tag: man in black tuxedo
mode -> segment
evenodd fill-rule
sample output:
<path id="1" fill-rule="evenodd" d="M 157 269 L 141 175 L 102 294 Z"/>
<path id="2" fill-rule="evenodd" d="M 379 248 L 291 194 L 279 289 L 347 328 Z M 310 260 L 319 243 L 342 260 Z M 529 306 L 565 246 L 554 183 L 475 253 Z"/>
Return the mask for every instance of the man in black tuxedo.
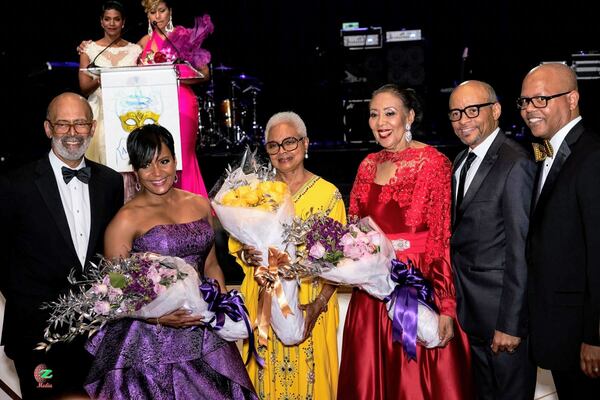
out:
<path id="1" fill-rule="evenodd" d="M 44 129 L 51 142 L 51 149 L 48 155 L 37 161 L 22 167 L 0 178 L 0 212 L 2 223 L 2 232 L 0 252 L 3 283 L 1 287 L 6 300 L 2 340 L 7 356 L 14 360 L 24 398 L 60 398 L 69 393 L 83 393 L 83 382 L 88 370 L 90 360 L 82 345 L 85 338 L 70 344 L 57 344 L 48 352 L 33 350 L 42 339 L 49 311 L 39 309 L 42 303 L 56 300 L 59 295 L 69 290 L 67 278 L 72 268 L 80 272 L 103 250 L 103 238 L 105 227 L 123 203 L 123 182 L 119 173 L 83 158 L 94 132 L 95 124 L 90 106 L 84 98 L 74 93 L 63 93 L 52 100 L 48 108 Z"/>
<path id="2" fill-rule="evenodd" d="M 489 84 L 479 81 L 466 81 L 455 88 L 450 97 L 448 115 L 455 133 L 468 148 L 459 153 L 454 162 L 452 185 L 453 201 L 453 231 L 451 239 L 451 257 L 456 279 L 457 311 L 460 323 L 469 338 L 474 378 L 479 399 L 501 400 L 534 399 L 536 369 L 528 355 L 526 290 L 527 284 L 527 266 L 525 258 L 525 247 L 535 166 L 532 158 L 522 146 L 509 138 L 500 130 L 498 121 L 501 114 L 501 107 L 494 90 Z"/>
<path id="3" fill-rule="evenodd" d="M 539 161 L 527 247 L 527 260 L 530 274 L 529 285 L 529 302 L 532 350 L 535 362 L 543 368 L 551 369 L 559 399 L 598 399 L 600 395 L 600 279 L 600 215 L 600 136 L 584 128 L 578 105 L 579 97 L 576 76 L 568 66 L 557 62 L 534 67 L 524 78 L 518 103 L 521 115 L 535 137 L 541 139 L 542 145 L 536 143 L 536 157 Z"/>

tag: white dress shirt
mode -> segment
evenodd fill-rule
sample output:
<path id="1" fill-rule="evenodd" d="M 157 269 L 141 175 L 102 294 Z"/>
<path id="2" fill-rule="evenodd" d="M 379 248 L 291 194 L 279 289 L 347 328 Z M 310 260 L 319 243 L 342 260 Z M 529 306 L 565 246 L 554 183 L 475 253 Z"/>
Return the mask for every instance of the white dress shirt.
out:
<path id="1" fill-rule="evenodd" d="M 463 196 L 466 194 L 469 187 L 482 161 L 494 140 L 495 140 L 499 132 L 499 128 L 496 128 L 491 134 L 478 145 L 473 149 L 469 149 L 469 152 L 473 152 L 476 156 L 476 157 L 471 164 L 466 176 L 465 181 Z M 456 182 L 459 182 L 460 174 L 461 171 L 467 158 L 466 156 L 457 170 L 456 169 L 455 176 Z"/>
<path id="2" fill-rule="evenodd" d="M 553 157 L 547 157 L 544 161 L 543 169 L 541 175 L 540 181 L 537 188 L 539 194 L 541 191 L 561 145 L 569 132 L 575 124 L 579 122 L 583 117 L 579 116 L 568 123 L 563 127 L 550 139 L 550 143 L 552 147 L 553 151 Z"/>
<path id="3" fill-rule="evenodd" d="M 91 221 L 89 186 L 74 177 L 68 184 L 64 181 L 61 167 L 71 168 L 62 161 L 50 150 L 49 157 L 50 163 L 56 179 L 63 207 L 67 220 L 74 247 L 82 267 L 84 266 L 89 240 Z M 78 170 L 86 166 L 83 159 L 77 167 L 72 169 Z"/>

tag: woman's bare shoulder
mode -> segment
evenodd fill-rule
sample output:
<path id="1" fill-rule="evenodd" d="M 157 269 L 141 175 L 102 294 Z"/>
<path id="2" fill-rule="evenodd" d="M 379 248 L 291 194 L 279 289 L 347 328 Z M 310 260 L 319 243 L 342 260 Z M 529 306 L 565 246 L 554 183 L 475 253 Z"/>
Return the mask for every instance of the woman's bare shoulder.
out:
<path id="1" fill-rule="evenodd" d="M 193 193 L 182 190 L 178 190 L 180 195 L 180 199 L 181 205 L 193 208 L 197 213 L 204 213 L 210 210 L 210 202 L 206 197 Z"/>
<path id="2" fill-rule="evenodd" d="M 143 36 L 137 43 L 143 49 L 149 40 L 150 39 L 150 35 L 147 34 Z"/>
<path id="3" fill-rule="evenodd" d="M 117 213 L 112 221 L 117 220 L 121 223 L 130 224 L 137 224 L 147 218 L 150 211 L 148 205 L 139 198 L 134 197 L 124 205 L 121 208 Z"/>

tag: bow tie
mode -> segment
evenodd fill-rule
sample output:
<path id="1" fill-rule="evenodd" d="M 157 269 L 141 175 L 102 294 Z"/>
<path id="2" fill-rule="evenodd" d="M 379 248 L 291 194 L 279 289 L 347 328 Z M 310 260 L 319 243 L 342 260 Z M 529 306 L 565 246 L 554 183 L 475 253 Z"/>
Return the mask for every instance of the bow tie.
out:
<path id="1" fill-rule="evenodd" d="M 89 183 L 91 175 L 91 170 L 90 166 L 82 168 L 78 170 L 74 170 L 63 166 L 61 169 L 64 181 L 68 184 L 71 180 L 75 177 L 85 184 Z"/>
<path id="2" fill-rule="evenodd" d="M 553 148 L 549 140 L 544 139 L 542 143 L 532 143 L 532 145 L 536 162 L 543 161 L 548 157 L 552 158 L 554 154 Z"/>

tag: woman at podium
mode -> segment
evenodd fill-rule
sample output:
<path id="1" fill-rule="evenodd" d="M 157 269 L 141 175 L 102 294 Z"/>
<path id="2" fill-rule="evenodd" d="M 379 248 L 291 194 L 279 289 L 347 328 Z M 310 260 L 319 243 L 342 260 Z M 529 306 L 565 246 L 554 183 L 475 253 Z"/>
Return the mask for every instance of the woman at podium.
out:
<path id="1" fill-rule="evenodd" d="M 80 62 L 79 83 L 82 94 L 86 96 L 91 106 L 96 124 L 95 134 L 85 156 L 96 162 L 106 165 L 106 150 L 104 144 L 104 133 L 102 103 L 102 91 L 100 83 L 100 77 L 83 70 L 91 66 L 102 67 L 136 66 L 142 48 L 138 45 L 127 41 L 121 37 L 125 22 L 124 7 L 120 2 L 109 0 L 103 4 L 100 24 L 104 32 L 102 39 L 81 43 L 83 48 L 80 54 Z M 134 193 L 133 189 L 134 185 L 132 174 L 124 173 L 125 183 L 125 199 L 131 198 Z"/>
<path id="2" fill-rule="evenodd" d="M 191 85 L 207 79 L 209 73 L 208 66 L 211 56 L 208 51 L 200 47 L 203 41 L 213 30 L 213 25 L 208 15 L 197 17 L 195 27 L 190 29 L 179 26 L 175 27 L 172 21 L 172 9 L 169 1 L 143 0 L 142 4 L 148 17 L 148 33 L 137 43 L 143 48 L 140 58 L 140 63 L 145 64 L 167 63 L 171 62 L 177 64 L 179 77 L 178 94 L 182 156 L 182 169 L 176 187 L 207 197 L 207 191 L 199 167 L 195 150 L 198 128 L 198 102 Z"/>

